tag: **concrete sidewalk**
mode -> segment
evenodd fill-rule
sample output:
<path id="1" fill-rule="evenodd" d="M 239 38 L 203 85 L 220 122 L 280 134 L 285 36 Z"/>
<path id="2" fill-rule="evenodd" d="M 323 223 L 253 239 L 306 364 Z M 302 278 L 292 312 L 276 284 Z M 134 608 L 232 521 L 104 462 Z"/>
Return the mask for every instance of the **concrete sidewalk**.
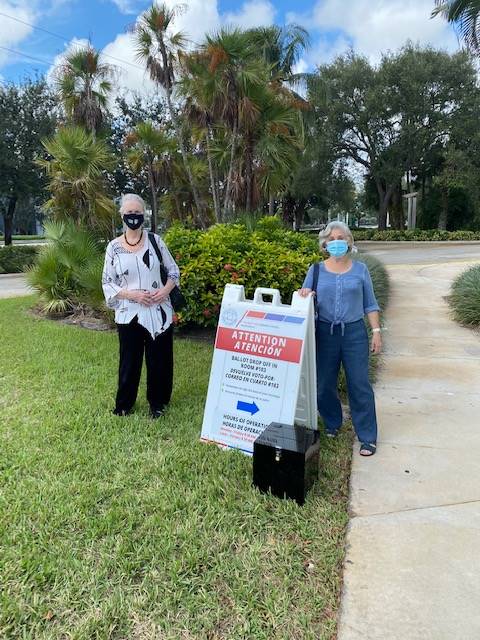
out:
<path id="1" fill-rule="evenodd" d="M 452 279 L 472 263 L 439 265 L 395 265 L 388 268 L 392 282 L 391 302 L 386 316 L 385 355 L 376 390 L 380 434 L 377 454 L 370 459 L 360 458 L 356 446 L 351 481 L 351 518 L 348 536 L 338 640 L 479 640 L 480 633 L 480 335 L 452 322 L 444 297 L 448 294 Z"/>
<path id="2" fill-rule="evenodd" d="M 0 274 L 0 298 L 6 298 L 30 295 L 35 292 L 27 285 L 25 274 L 21 274 Z"/>

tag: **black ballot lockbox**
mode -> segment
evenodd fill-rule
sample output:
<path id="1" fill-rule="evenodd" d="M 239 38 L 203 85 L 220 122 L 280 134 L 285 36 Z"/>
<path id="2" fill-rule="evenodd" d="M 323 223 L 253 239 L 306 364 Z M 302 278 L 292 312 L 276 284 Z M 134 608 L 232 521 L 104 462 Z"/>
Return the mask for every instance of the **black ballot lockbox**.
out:
<path id="1" fill-rule="evenodd" d="M 308 491 L 318 476 L 318 461 L 319 445 L 318 432 L 301 426 L 272 422 L 257 438 L 254 443 L 253 460 L 253 484 L 264 492 L 270 492 L 278 497 L 295 499 L 298 504 L 303 505 Z"/>

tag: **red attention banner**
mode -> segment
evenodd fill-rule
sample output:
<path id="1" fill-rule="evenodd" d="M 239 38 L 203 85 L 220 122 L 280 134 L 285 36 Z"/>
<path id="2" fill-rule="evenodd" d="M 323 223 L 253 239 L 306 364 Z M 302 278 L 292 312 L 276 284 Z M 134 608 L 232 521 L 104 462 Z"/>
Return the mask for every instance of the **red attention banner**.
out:
<path id="1" fill-rule="evenodd" d="M 269 334 L 219 327 L 217 333 L 215 348 L 238 353 L 243 353 L 263 358 L 267 358 L 295 363 L 299 363 L 303 341 L 301 339 L 278 336 L 274 336 Z"/>

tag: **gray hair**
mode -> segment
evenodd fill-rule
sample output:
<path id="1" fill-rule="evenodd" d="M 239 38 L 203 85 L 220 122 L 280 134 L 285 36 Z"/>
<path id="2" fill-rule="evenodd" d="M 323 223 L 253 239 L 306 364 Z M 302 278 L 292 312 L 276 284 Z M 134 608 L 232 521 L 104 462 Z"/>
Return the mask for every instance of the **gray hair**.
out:
<path id="1" fill-rule="evenodd" d="M 141 206 L 145 213 L 145 202 L 141 197 L 136 194 L 132 193 L 128 193 L 123 195 L 122 195 L 120 207 L 120 212 L 123 216 L 125 209 L 126 204 L 131 201 L 135 202 Z"/>
<path id="2" fill-rule="evenodd" d="M 332 232 L 336 229 L 341 231 L 344 235 L 349 247 L 349 250 L 354 253 L 358 250 L 356 248 L 354 245 L 354 240 L 353 235 L 351 231 L 348 226 L 344 223 L 339 221 L 333 221 L 328 224 L 324 230 L 320 231 L 319 236 L 319 242 L 321 250 L 325 250 L 326 244 L 330 239 Z"/>

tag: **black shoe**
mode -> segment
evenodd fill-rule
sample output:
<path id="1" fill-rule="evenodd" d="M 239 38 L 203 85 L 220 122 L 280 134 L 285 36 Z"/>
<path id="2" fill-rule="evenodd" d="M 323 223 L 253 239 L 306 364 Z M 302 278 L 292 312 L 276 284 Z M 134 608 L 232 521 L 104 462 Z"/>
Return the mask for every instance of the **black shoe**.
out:
<path id="1" fill-rule="evenodd" d="M 116 408 L 115 407 L 112 411 L 113 414 L 117 416 L 121 416 L 123 417 L 129 415 L 131 412 L 131 410 L 122 409 Z"/>
<path id="2" fill-rule="evenodd" d="M 151 407 L 150 412 L 152 419 L 157 419 L 163 417 L 165 413 L 166 408 L 165 406 L 155 407 Z"/>

